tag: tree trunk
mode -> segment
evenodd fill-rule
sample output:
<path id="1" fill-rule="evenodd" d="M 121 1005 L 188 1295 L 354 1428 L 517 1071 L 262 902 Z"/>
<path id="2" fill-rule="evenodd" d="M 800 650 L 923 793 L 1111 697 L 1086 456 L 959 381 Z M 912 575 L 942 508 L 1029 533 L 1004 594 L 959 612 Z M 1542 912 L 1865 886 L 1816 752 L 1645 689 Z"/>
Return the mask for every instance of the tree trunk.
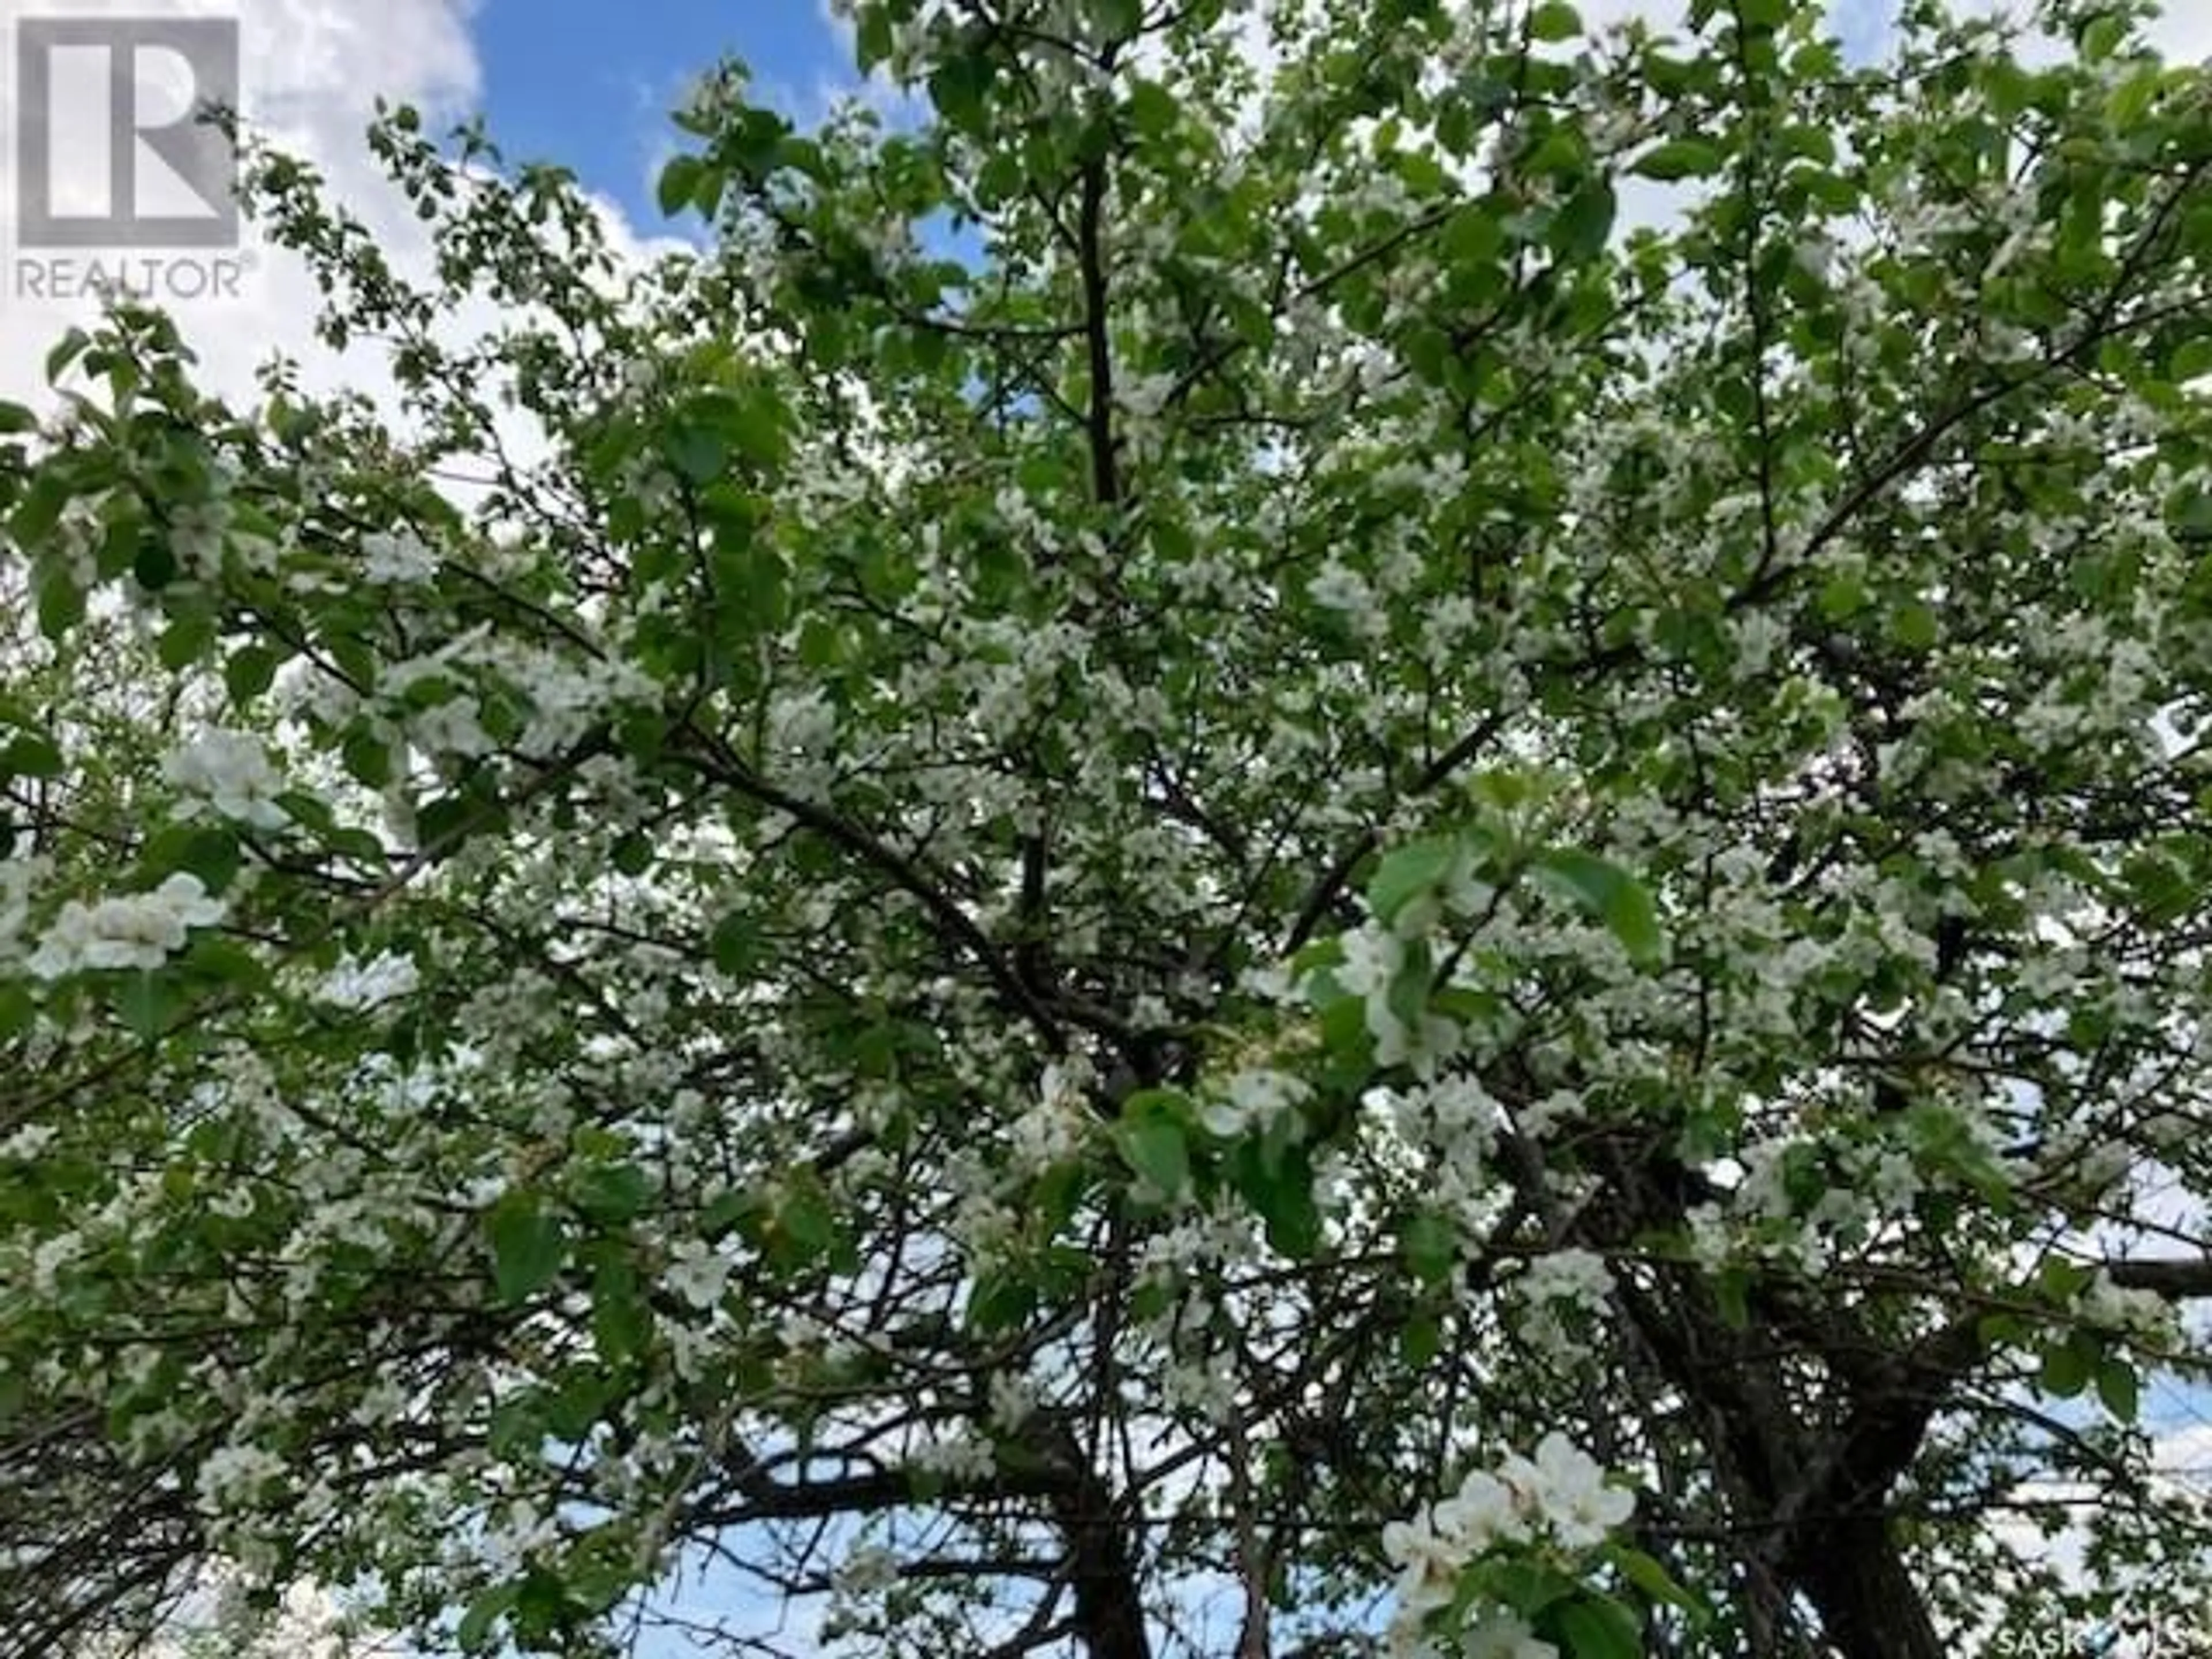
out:
<path id="1" fill-rule="evenodd" d="M 1816 1607 L 1829 1644 L 1845 1659 L 1946 1659 L 1947 1647 L 1937 1633 L 1923 1596 L 1881 1516 L 1852 1516 L 1830 1523 L 1808 1522 L 1784 1565 L 1785 1574 Z"/>
<path id="2" fill-rule="evenodd" d="M 1127 1540 L 1102 1482 L 1089 1477 L 1056 1506 L 1056 1519 L 1066 1544 L 1076 1630 L 1091 1659 L 1152 1659 L 1149 1640 L 1134 1565 Z"/>
<path id="3" fill-rule="evenodd" d="M 1091 1659 L 1152 1659 L 1136 1556 L 1109 1482 L 1099 1474 L 1067 1421 L 1040 1414 L 1029 1420 L 1027 1435 L 1031 1449 L 1049 1463 L 1054 1479 L 1049 1502 L 1053 1521 L 1066 1547 L 1066 1578 L 1073 1596 L 1073 1629 Z"/>

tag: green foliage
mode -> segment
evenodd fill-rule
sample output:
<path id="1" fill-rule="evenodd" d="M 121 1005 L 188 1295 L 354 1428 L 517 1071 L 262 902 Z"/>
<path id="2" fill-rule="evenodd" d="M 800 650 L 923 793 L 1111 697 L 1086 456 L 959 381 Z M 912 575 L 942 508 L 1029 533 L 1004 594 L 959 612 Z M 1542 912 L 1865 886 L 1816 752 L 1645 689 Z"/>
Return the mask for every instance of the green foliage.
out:
<path id="1" fill-rule="evenodd" d="M 1115 1142 L 1122 1158 L 1134 1173 L 1167 1197 L 1179 1196 L 1190 1180 L 1186 1104 L 1170 1091 L 1154 1090 L 1133 1095 L 1123 1105 L 1115 1129 Z"/>
<path id="2" fill-rule="evenodd" d="M 510 1193 L 487 1213 L 486 1228 L 493 1257 L 494 1283 L 501 1299 L 511 1303 L 523 1301 L 549 1284 L 563 1267 L 567 1253 L 566 1232 L 559 1218 L 542 1209 L 535 1198 L 524 1193 Z"/>
<path id="3" fill-rule="evenodd" d="M 391 110 L 372 140 L 438 256 L 408 272 L 299 165 L 247 138 L 248 204 L 327 295 L 324 339 L 409 411 L 405 433 L 290 365 L 250 399 L 206 384 L 177 324 L 125 302 L 53 349 L 51 398 L 0 404 L 0 1659 L 101 1652 L 206 1559 L 276 1589 L 319 1581 L 428 1649 L 598 1655 L 653 1618 L 700 1613 L 688 1564 L 734 1562 L 791 1605 L 704 1610 L 723 1644 L 926 1655 L 1040 1638 L 1106 1655 L 1226 1649 L 1194 1610 L 1228 1577 L 1276 1650 L 1534 1640 L 1574 1659 L 1760 1653 L 1932 1624 L 1994 1644 L 2041 1627 L 2060 1591 L 1987 1510 L 2083 1487 L 2085 1595 L 2203 1600 L 2205 1521 L 2150 1465 L 2166 1382 L 2202 1372 L 2203 1262 L 2144 1245 L 2204 1198 L 2212 703 L 2212 81 L 2148 51 L 2133 5 L 2052 5 L 2050 43 L 1914 0 L 1881 63 L 1850 62 L 1810 3 L 1700 0 L 1671 34 L 1569 5 L 858 3 L 855 55 L 907 100 L 800 125 L 732 62 L 702 81 L 657 191 L 699 241 L 656 264 L 619 252 L 571 178 Z"/>
<path id="4" fill-rule="evenodd" d="M 1562 849 L 1544 854 L 1537 863 L 1538 874 L 1559 887 L 1610 927 L 1633 959 L 1648 963 L 1659 960 L 1665 951 L 1654 902 L 1649 890 L 1604 859 L 1571 849 Z"/>

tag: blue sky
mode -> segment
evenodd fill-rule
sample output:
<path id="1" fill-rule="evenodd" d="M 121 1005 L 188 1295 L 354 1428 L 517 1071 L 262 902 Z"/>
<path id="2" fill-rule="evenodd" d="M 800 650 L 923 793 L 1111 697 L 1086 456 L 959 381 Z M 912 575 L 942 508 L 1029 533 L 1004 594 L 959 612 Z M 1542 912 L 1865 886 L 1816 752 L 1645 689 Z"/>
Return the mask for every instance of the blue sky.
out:
<path id="1" fill-rule="evenodd" d="M 514 160 L 556 160 L 577 170 L 587 185 L 619 201 L 641 230 L 659 227 L 650 182 L 674 144 L 669 117 L 690 79 L 728 53 L 746 60 L 763 98 L 795 114 L 818 114 L 830 84 L 853 80 L 852 61 L 818 0 L 478 0 L 471 29 L 483 76 L 483 104 L 492 135 Z M 1886 31 L 1896 0 L 1833 0 L 1832 21 L 1854 55 L 1872 55 Z"/>
<path id="2" fill-rule="evenodd" d="M 661 219 L 652 201 L 651 179 L 676 141 L 668 117 L 690 79 L 726 55 L 735 54 L 750 65 L 763 99 L 793 112 L 818 110 L 825 86 L 854 78 L 850 58 L 817 0 L 479 0 L 471 30 L 482 66 L 483 107 L 492 137 L 514 160 L 554 160 L 576 169 L 586 185 L 618 200 L 641 230 L 658 228 Z"/>

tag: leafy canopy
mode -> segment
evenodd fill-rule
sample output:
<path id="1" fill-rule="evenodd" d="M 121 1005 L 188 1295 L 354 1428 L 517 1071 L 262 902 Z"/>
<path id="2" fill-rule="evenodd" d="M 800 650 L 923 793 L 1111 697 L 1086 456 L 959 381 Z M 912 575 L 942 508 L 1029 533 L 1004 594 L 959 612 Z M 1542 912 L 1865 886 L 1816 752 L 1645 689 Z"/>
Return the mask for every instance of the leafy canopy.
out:
<path id="1" fill-rule="evenodd" d="M 437 235 L 434 269 L 401 270 L 295 161 L 252 149 L 252 206 L 325 284 L 327 340 L 382 356 L 404 418 L 273 368 L 249 402 L 209 396 L 173 323 L 127 305 L 53 352 L 54 413 L 0 408 L 6 681 L 0 703 L 0 1655 L 76 1654 L 152 1621 L 207 1561 L 252 1596 L 313 1581 L 440 1650 L 1087 1653 L 1493 1653 L 1911 1656 L 2205 1605 L 2205 1511 L 2153 1468 L 2145 1382 L 2203 1372 L 2208 874 L 2212 874 L 2212 82 L 2144 48 L 2134 4 L 2051 4 L 2040 42 L 1912 0 L 1882 62 L 1850 64 L 1802 0 L 1697 0 L 1682 30 L 1596 25 L 1564 0 L 859 0 L 858 56 L 912 101 L 797 131 L 729 64 L 702 82 L 660 198 L 702 231 L 696 252 L 624 260 L 572 181 L 392 112 L 375 142 Z M 2091 1535 L 2071 1577 L 2029 1534 L 2072 1514 Z"/>

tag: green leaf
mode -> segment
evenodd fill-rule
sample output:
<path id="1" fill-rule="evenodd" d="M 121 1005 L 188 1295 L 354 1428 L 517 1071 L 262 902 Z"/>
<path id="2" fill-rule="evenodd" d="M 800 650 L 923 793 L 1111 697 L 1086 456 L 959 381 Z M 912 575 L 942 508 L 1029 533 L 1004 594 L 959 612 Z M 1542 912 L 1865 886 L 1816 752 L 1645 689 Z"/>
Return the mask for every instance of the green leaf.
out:
<path id="1" fill-rule="evenodd" d="M 979 52 L 967 52 L 941 60 L 928 76 L 927 89 L 933 103 L 946 124 L 956 131 L 970 131 L 979 129 L 988 115 L 988 101 L 997 71 L 992 58 Z"/>
<path id="2" fill-rule="evenodd" d="M 487 1228 L 494 1260 L 494 1279 L 501 1300 L 510 1304 L 520 1303 L 552 1280 L 563 1266 L 567 1248 L 565 1231 L 557 1217 L 546 1212 L 534 1195 L 519 1191 L 504 1194 L 488 1213 Z"/>
<path id="3" fill-rule="evenodd" d="M 1582 263 L 1595 258 L 1607 245 L 1617 215 L 1617 197 L 1610 184 L 1601 178 L 1589 178 L 1563 203 L 1553 222 L 1549 235 L 1550 244 L 1564 262 Z"/>
<path id="4" fill-rule="evenodd" d="M 46 379 L 51 383 L 58 383 L 65 372 L 88 348 L 91 343 L 90 336 L 82 327 L 70 327 L 48 352 L 45 364 Z"/>
<path id="5" fill-rule="evenodd" d="M 657 181 L 656 201 L 664 216 L 673 216 L 691 206 L 708 165 L 697 155 L 680 155 L 672 159 L 663 168 Z"/>
<path id="6" fill-rule="evenodd" d="M 27 407 L 10 401 L 0 400 L 0 435 L 13 434 L 36 429 L 39 423 L 37 415 Z"/>
<path id="7" fill-rule="evenodd" d="M 1676 1606 L 1700 1618 L 1711 1617 L 1711 1608 L 1705 1600 L 1674 1580 L 1660 1561 L 1644 1552 L 1620 1542 L 1609 1542 L 1604 1554 L 1630 1583 L 1654 1604 Z"/>
<path id="8" fill-rule="evenodd" d="M 2124 1425 L 2131 1425 L 2136 1420 L 2140 1402 L 2140 1379 L 2134 1367 L 2120 1356 L 2106 1358 L 2096 1369 L 2096 1386 L 2100 1401 L 2114 1419 Z"/>
<path id="9" fill-rule="evenodd" d="M 1180 1196 L 1190 1182 L 1187 1108 L 1181 1097 L 1170 1091 L 1154 1090 L 1134 1093 L 1124 1103 L 1112 1133 L 1115 1144 L 1125 1163 L 1134 1173 L 1170 1198 Z"/>
<path id="10" fill-rule="evenodd" d="M 1399 1339 L 1399 1355 L 1407 1367 L 1416 1370 L 1426 1370 L 1441 1351 L 1443 1334 L 1442 1322 L 1433 1312 L 1421 1310 L 1410 1316 L 1401 1329 Z"/>
<path id="11" fill-rule="evenodd" d="M 49 778 L 61 775 L 66 764 L 61 750 L 51 738 L 40 734 L 27 732 L 17 735 L 0 752 L 0 775 Z"/>
<path id="12" fill-rule="evenodd" d="M 565 1574 L 548 1565 L 532 1565 L 521 1581 L 513 1604 L 514 1632 L 518 1644 L 529 1651 L 537 1652 L 556 1648 L 556 1639 L 568 1631 L 575 1617 Z M 558 1647 L 573 1650 L 565 1641 Z"/>
<path id="13" fill-rule="evenodd" d="M 652 838 L 645 834 L 635 832 L 618 837 L 609 853 L 609 861 L 620 874 L 633 878 L 641 877 L 652 866 L 656 846 Z"/>
<path id="14" fill-rule="evenodd" d="M 1537 1557 L 1504 1555 L 1482 1562 L 1473 1575 L 1482 1590 L 1526 1619 L 1547 1622 L 1545 1615 L 1583 1593 L 1579 1583 L 1551 1562 Z"/>
<path id="15" fill-rule="evenodd" d="M 964 1321 L 970 1330 L 987 1334 L 1018 1328 L 1030 1316 L 1037 1304 L 1036 1286 L 1027 1278 L 1009 1271 L 989 1271 L 977 1273 L 965 1306 Z"/>
<path id="16" fill-rule="evenodd" d="M 697 422 L 687 422 L 671 430 L 662 440 L 663 453 L 678 471 L 693 484 L 703 484 L 721 475 L 729 459 L 729 447 L 715 431 Z"/>
<path id="17" fill-rule="evenodd" d="M 136 1036 L 150 1042 L 164 1035 L 185 1004 L 171 975 L 164 971 L 142 969 L 130 972 L 118 981 L 113 992 L 113 1006 L 125 1027 Z"/>
<path id="18" fill-rule="evenodd" d="M 592 1328 L 595 1350 L 603 1362 L 618 1366 L 642 1356 L 650 1346 L 653 1320 L 649 1305 L 641 1290 L 635 1271 L 627 1261 L 615 1255 L 603 1258 L 594 1273 L 592 1294 Z"/>
<path id="19" fill-rule="evenodd" d="M 390 748 L 370 732 L 363 728 L 347 734 L 341 746 L 341 759 L 348 775 L 356 781 L 370 788 L 382 788 L 391 779 L 392 763 Z"/>
<path id="20" fill-rule="evenodd" d="M 2108 14 L 2097 16 L 2081 30 L 2078 39 L 2078 49 L 2083 63 L 2094 64 L 2112 57 L 2126 38 L 2128 25 L 2123 17 Z"/>
<path id="21" fill-rule="evenodd" d="M 181 670 L 199 660 L 213 645 L 218 630 L 214 615 L 203 613 L 180 617 L 160 635 L 156 645 L 157 657 L 164 667 L 173 671 Z"/>
<path id="22" fill-rule="evenodd" d="M 2096 1373 L 2101 1349 L 2095 1338 L 2078 1332 L 2044 1350 L 2039 1382 L 2044 1391 L 2059 1398 L 2074 1398 L 2086 1390 Z"/>
<path id="23" fill-rule="evenodd" d="M 173 551 L 167 540 L 157 535 L 143 535 L 138 538 L 131 566 L 133 574 L 139 585 L 150 592 L 159 592 L 176 579 L 179 568 Z"/>
<path id="24" fill-rule="evenodd" d="M 717 154 L 747 179 L 757 183 L 764 182 L 783 160 L 785 141 L 793 130 L 789 122 L 774 111 L 757 106 L 739 110 L 718 135 Z"/>
<path id="25" fill-rule="evenodd" d="M 499 1620 L 513 1607 L 518 1597 L 518 1585 L 510 1583 L 495 1586 L 478 1595 L 470 1603 L 456 1627 L 455 1640 L 464 1653 L 475 1654 L 485 1650 L 490 1644 L 493 1631 Z"/>
<path id="26" fill-rule="evenodd" d="M 829 1256 L 835 1251 L 838 1240 L 837 1219 L 818 1181 L 810 1178 L 795 1180 L 776 1213 L 777 1231 L 810 1261 Z"/>
<path id="27" fill-rule="evenodd" d="M 197 876 L 211 894 L 220 895 L 226 891 L 241 867 L 242 855 L 237 836 L 232 830 L 207 824 L 172 823 L 149 837 L 141 851 L 140 866 L 149 884 L 179 871 Z"/>
<path id="28" fill-rule="evenodd" d="M 1712 1287 L 1717 1309 L 1724 1324 L 1732 1330 L 1743 1331 L 1748 1328 L 1750 1321 L 1748 1297 L 1751 1279 L 1748 1272 L 1740 1266 L 1722 1268 L 1713 1278 Z"/>
<path id="29" fill-rule="evenodd" d="M 233 653 L 224 667 L 225 685 L 233 702 L 243 704 L 266 691 L 273 682 L 278 661 L 276 653 L 264 645 L 247 644 Z"/>
<path id="30" fill-rule="evenodd" d="M 891 56 L 894 42 L 892 20 L 887 5 L 875 4 L 863 7 L 858 18 L 855 36 L 856 63 L 864 76 Z"/>
<path id="31" fill-rule="evenodd" d="M 1437 1211 L 1423 1209 L 1409 1217 L 1401 1230 L 1401 1245 L 1409 1267 L 1421 1282 L 1433 1285 L 1443 1282 L 1451 1275 L 1459 1258 L 1459 1242 L 1455 1227 Z"/>
<path id="32" fill-rule="evenodd" d="M 2094 1280 L 2097 1270 L 2089 1265 L 2052 1255 L 2038 1267 L 2034 1283 L 2038 1291 L 2056 1304 L 2062 1306 L 2074 1300 Z"/>
<path id="33" fill-rule="evenodd" d="M 574 1188 L 574 1201 L 580 1211 L 594 1222 L 605 1226 L 618 1226 L 634 1219 L 650 1206 L 655 1188 L 653 1178 L 635 1163 L 621 1162 L 592 1165 L 580 1177 Z"/>
<path id="34" fill-rule="evenodd" d="M 1639 1659 L 1643 1650 L 1640 1627 L 1632 1613 L 1608 1596 L 1586 1594 L 1553 1607 L 1547 1617 L 1563 1641 L 1565 1653 L 1571 1659 Z"/>
<path id="35" fill-rule="evenodd" d="M 1410 842 L 1395 848 L 1382 860 L 1367 887 L 1368 903 L 1376 918 L 1386 925 L 1394 925 L 1401 913 L 1415 900 L 1434 890 L 1449 877 L 1462 852 L 1462 842 L 1455 836 L 1436 836 Z"/>
<path id="36" fill-rule="evenodd" d="M 1843 621 L 1863 609 L 1871 600 L 1864 582 L 1853 575 L 1838 575 L 1825 582 L 1820 590 L 1817 603 L 1822 616 L 1831 622 Z"/>
<path id="37" fill-rule="evenodd" d="M 1587 852 L 1561 848 L 1541 854 L 1537 865 L 1538 874 L 1607 924 L 1634 962 L 1650 966 L 1664 957 L 1664 942 L 1657 921 L 1656 905 L 1648 890 L 1617 866 Z"/>
<path id="38" fill-rule="evenodd" d="M 1718 146 L 1702 139 L 1678 138 L 1664 142 L 1638 160 L 1631 169 L 1636 174 L 1663 182 L 1673 182 L 1692 177 L 1705 177 L 1718 172 L 1725 164 L 1725 154 Z"/>
<path id="39" fill-rule="evenodd" d="M 769 952 L 754 918 L 747 913 L 734 910 L 717 923 L 709 940 L 710 955 L 717 969 L 733 978 L 744 978 L 756 972 L 769 957 Z"/>
<path id="40" fill-rule="evenodd" d="M 1918 652 L 1934 648 L 1940 637 L 1940 623 L 1935 611 L 1924 603 L 1913 601 L 1899 606 L 1891 617 L 1890 632 L 1896 642 L 1908 649 Z"/>
<path id="41" fill-rule="evenodd" d="M 1172 134 L 1177 124 L 1180 107 L 1171 91 L 1159 82 L 1150 79 L 1139 81 L 1132 88 L 1127 100 L 1127 115 L 1133 129 L 1142 137 L 1155 141 L 1164 140 Z"/>
<path id="42" fill-rule="evenodd" d="M 1109 39 L 1124 40 L 1134 37 L 1141 27 L 1146 0 L 1093 0 L 1102 27 Z"/>
<path id="43" fill-rule="evenodd" d="M 2167 371 L 2169 378 L 2178 383 L 2185 383 L 2212 373 L 2212 337 L 2200 337 L 2187 340 L 2176 349 L 2169 362 Z"/>
<path id="44" fill-rule="evenodd" d="M 229 984 L 253 989 L 266 983 L 269 971 L 259 957 L 245 945 L 234 939 L 204 933 L 195 938 L 183 959 L 196 974 Z"/>
<path id="45" fill-rule="evenodd" d="M 700 394 L 684 407 L 681 428 L 711 434 L 727 451 L 766 466 L 779 464 L 789 448 L 784 428 L 786 412 L 779 398 L 765 385 L 756 385 L 741 392 L 715 391 Z M 747 532 L 756 527 L 761 516 L 757 504 L 750 498 L 738 497 Z"/>
<path id="46" fill-rule="evenodd" d="M 1289 1258 L 1298 1261 L 1313 1255 L 1322 1239 L 1322 1218 L 1313 1194 L 1313 1176 L 1310 1160 L 1304 1146 L 1293 1143 L 1271 1146 L 1257 1139 L 1247 1139 L 1233 1152 L 1229 1171 L 1231 1182 L 1261 1217 L 1270 1247 Z"/>
<path id="47" fill-rule="evenodd" d="M 36 554 L 41 544 L 53 531 L 73 491 L 58 473 L 49 471 L 35 476 L 9 518 L 9 533 L 26 550 Z"/>
<path id="48" fill-rule="evenodd" d="M 1582 32 L 1583 21 L 1577 9 L 1567 0 L 1547 0 L 1530 15 L 1528 27 L 1531 37 L 1540 41 L 1554 42 L 1572 39 Z"/>
<path id="49" fill-rule="evenodd" d="M 1738 16 L 1747 27 L 1779 27 L 1788 23 L 1797 0 L 1735 0 Z"/>
<path id="50" fill-rule="evenodd" d="M 86 595 L 66 568 L 58 562 L 42 568 L 37 579 L 36 603 L 39 624 L 42 634 L 50 640 L 58 641 L 86 615 Z"/>

